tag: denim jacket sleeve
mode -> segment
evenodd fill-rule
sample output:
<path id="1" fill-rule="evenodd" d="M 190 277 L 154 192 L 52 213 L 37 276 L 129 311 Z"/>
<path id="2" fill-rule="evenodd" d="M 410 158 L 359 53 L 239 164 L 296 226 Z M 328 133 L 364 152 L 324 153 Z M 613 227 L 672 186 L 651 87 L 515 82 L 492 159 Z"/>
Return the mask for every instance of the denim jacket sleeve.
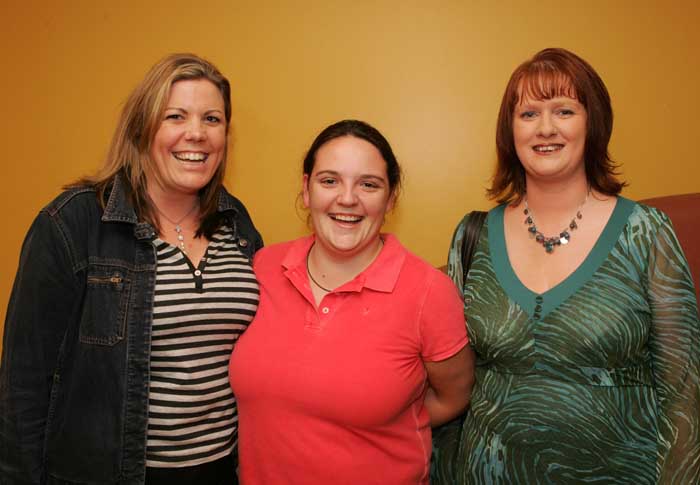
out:
<path id="1" fill-rule="evenodd" d="M 3 351 L 0 369 L 0 484 L 35 484 L 43 481 L 46 429 L 51 413 L 52 391 L 54 381 L 59 376 L 61 349 L 69 323 L 79 305 L 82 290 L 74 274 L 68 240 L 56 219 L 43 210 L 34 221 L 23 243 L 18 269 L 10 299 L 4 328 Z"/>
<path id="2" fill-rule="evenodd" d="M 262 237 L 255 227 L 249 214 L 245 206 L 240 201 L 236 200 L 236 206 L 238 210 L 238 221 L 241 227 L 241 234 L 245 237 L 250 239 L 250 249 L 245 253 L 252 259 L 255 253 L 264 246 Z"/>

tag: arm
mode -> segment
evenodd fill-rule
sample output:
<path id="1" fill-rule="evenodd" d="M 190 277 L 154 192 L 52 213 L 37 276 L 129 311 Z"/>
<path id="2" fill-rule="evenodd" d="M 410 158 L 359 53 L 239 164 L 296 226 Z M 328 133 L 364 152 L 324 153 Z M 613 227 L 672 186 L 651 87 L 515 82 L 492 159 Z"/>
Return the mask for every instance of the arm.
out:
<path id="1" fill-rule="evenodd" d="M 659 434 L 657 468 L 659 472 L 659 483 L 675 483 L 700 483 L 700 325 L 692 281 L 685 258 L 668 219 L 661 213 L 661 224 L 650 249 L 648 275 L 648 300 L 652 317 L 650 338 L 649 342 L 657 401 Z"/>
<path id="2" fill-rule="evenodd" d="M 445 360 L 437 362 L 425 362 L 425 366 L 428 376 L 429 387 L 425 398 L 425 406 L 429 414 L 432 427 L 439 426 L 454 418 L 465 410 L 469 402 L 474 379 L 474 354 L 470 346 L 465 346 L 455 355 Z"/>
<path id="3" fill-rule="evenodd" d="M 4 326 L 3 352 L 0 370 L 0 484 L 40 483 L 42 479 L 44 455 L 45 427 L 59 351 L 68 320 L 78 297 L 72 266 L 64 239 L 55 223 L 46 213 L 42 212 L 34 222 L 24 242 Z"/>
<path id="4" fill-rule="evenodd" d="M 455 466 L 461 441 L 463 415 L 439 427 L 434 427 L 432 431 L 433 435 L 433 444 L 430 475 L 431 483 L 440 484 L 448 484 L 457 483 Z M 464 280 L 462 260 L 462 248 L 464 243 L 465 229 L 469 216 L 468 214 L 460 222 L 454 231 L 448 254 L 448 274 L 457 288 L 461 314 L 463 320 L 464 316 L 463 288 Z M 471 345 L 467 345 L 466 350 L 472 373 L 473 372 L 475 356 Z M 469 392 L 471 393 L 472 378 L 470 382 Z"/>
<path id="5" fill-rule="evenodd" d="M 428 388 L 424 402 L 433 427 L 445 423 L 464 411 L 469 401 L 474 377 L 474 353 L 467 344 L 468 340 L 464 318 L 462 298 L 450 279 L 435 270 L 423 306 L 421 321 L 421 331 L 423 342 L 422 356 L 427 375 Z"/>

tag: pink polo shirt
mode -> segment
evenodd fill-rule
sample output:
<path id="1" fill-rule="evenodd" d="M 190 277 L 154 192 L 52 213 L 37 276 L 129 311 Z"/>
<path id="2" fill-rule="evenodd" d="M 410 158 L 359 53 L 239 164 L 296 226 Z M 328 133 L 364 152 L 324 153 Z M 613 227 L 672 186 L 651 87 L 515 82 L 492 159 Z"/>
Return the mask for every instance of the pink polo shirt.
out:
<path id="1" fill-rule="evenodd" d="M 408 251 L 392 235 L 384 235 L 385 244 L 376 260 L 357 277 L 325 296 L 317 309 L 306 272 L 306 256 L 313 242 L 313 236 L 268 247 L 256 253 L 254 264 L 260 287 L 260 301 L 256 318 L 237 343 L 230 362 L 230 380 L 238 402 L 240 475 L 243 485 L 298 484 L 310 485 L 347 484 L 428 484 L 431 447 L 430 419 L 423 405 L 428 380 L 423 361 L 440 361 L 455 355 L 467 342 L 462 300 L 452 282 L 443 274 Z"/>

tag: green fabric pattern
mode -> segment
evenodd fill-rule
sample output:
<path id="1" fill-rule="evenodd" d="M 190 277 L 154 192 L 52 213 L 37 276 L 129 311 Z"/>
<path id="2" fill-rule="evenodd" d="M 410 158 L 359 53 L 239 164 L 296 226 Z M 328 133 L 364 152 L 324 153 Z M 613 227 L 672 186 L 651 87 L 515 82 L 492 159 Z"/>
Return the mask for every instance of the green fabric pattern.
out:
<path id="1" fill-rule="evenodd" d="M 450 439 L 457 449 L 436 449 L 431 477 L 434 484 L 700 484 L 700 325 L 693 285 L 685 259 L 666 214 L 620 197 L 612 216 L 594 248 L 579 269 L 559 285 L 538 296 L 518 282 L 508 260 L 503 239 L 503 206 L 492 209 L 484 225 L 466 283 L 462 283 L 460 249 L 466 215 L 455 231 L 449 255 L 448 272 L 464 295 L 469 338 L 477 356 L 476 379 L 471 404 L 461 429 L 461 436 Z"/>

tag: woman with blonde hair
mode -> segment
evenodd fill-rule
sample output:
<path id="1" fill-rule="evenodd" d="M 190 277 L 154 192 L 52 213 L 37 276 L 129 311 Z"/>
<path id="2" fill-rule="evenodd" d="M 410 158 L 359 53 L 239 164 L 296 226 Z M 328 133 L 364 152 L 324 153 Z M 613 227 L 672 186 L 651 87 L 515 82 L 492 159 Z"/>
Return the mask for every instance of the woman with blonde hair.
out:
<path id="1" fill-rule="evenodd" d="M 84 178 L 72 185 L 38 214 L 25 240 L 7 313 L 0 378 L 0 483 L 34 483 L 235 484 L 237 421 L 235 400 L 228 385 L 227 366 L 232 346 L 256 313 L 259 291 L 250 260 L 263 243 L 244 206 L 223 188 L 231 110 L 229 82 L 210 62 L 191 54 L 173 54 L 155 64 L 125 102 L 105 163 L 96 176 Z"/>

